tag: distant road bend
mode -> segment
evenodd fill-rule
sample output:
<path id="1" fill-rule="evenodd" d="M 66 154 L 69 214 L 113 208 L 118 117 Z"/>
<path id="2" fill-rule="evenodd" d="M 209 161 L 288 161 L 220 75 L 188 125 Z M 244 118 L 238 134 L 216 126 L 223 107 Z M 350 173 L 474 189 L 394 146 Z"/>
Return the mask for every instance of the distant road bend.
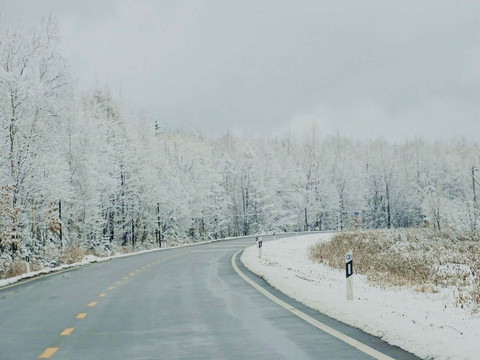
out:
<path id="1" fill-rule="evenodd" d="M 170 249 L 102 262 L 9 287 L 0 290 L 0 360 L 49 358 L 74 360 L 127 359 L 131 360 L 162 359 L 356 359 L 419 359 L 414 356 L 381 340 L 338 322 L 302 305 L 279 292 L 244 267 L 239 260 L 239 250 L 254 244 L 254 236 L 189 247 Z"/>

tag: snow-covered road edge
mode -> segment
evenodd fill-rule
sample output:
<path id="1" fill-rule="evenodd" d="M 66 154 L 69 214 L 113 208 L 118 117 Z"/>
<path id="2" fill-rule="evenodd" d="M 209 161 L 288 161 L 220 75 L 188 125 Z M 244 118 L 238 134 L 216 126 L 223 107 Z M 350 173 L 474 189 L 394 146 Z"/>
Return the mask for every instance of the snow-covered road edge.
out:
<path id="1" fill-rule="evenodd" d="M 22 274 L 18 276 L 5 279 L 0 279 L 0 290 L 5 287 L 16 283 L 25 280 L 41 277 L 41 276 L 54 273 L 72 269 L 87 265 L 92 263 L 108 261 L 114 259 L 128 257 L 153 252 L 164 251 L 178 248 L 194 246 L 212 243 L 215 242 L 232 240 L 236 238 L 226 238 L 224 239 L 218 239 L 172 246 L 161 248 L 157 248 L 124 254 L 119 254 L 108 257 L 99 257 L 91 255 L 88 255 L 84 257 L 81 262 L 50 268 L 48 268 L 37 271 Z"/>
<path id="2" fill-rule="evenodd" d="M 18 276 L 5 279 L 0 279 L 0 290 L 5 287 L 21 281 L 30 279 L 53 273 L 67 270 L 93 263 L 107 261 L 113 259 L 134 256 L 146 253 L 152 252 L 169 250 L 178 248 L 194 246 L 218 242 L 254 237 L 256 235 L 249 235 L 251 236 L 228 237 L 219 239 L 215 239 L 166 247 L 161 248 L 157 248 L 124 254 L 119 254 L 108 257 L 98 257 L 91 255 L 86 256 L 81 262 L 50 268 L 48 268 L 33 272 L 25 273 Z M 270 235 L 270 233 L 266 233 L 262 234 L 258 234 L 257 236 L 261 236 Z M 296 233 L 282 233 L 282 235 L 293 235 Z"/>
<path id="3" fill-rule="evenodd" d="M 429 359 L 470 360 L 477 359 L 480 352 L 480 316 L 455 307 L 455 299 L 450 289 L 444 289 L 436 294 L 420 293 L 410 289 L 382 289 L 372 286 L 362 276 L 354 275 L 354 302 L 346 301 L 345 276 L 344 271 L 336 271 L 322 265 L 311 262 L 307 257 L 307 248 L 319 241 L 328 241 L 332 234 L 316 234 L 289 238 L 264 243 L 262 250 L 262 259 L 258 259 L 258 250 L 254 246 L 247 248 L 241 256 L 241 260 L 248 269 L 261 276 L 272 285 L 287 295 L 318 311 L 379 337 L 388 342 L 413 353 L 422 358 Z"/>

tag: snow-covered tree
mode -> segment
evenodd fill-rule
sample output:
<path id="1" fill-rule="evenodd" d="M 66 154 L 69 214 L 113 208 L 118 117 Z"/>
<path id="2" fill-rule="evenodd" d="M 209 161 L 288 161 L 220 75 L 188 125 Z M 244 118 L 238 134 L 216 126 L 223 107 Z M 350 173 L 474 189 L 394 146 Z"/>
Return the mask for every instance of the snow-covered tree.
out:
<path id="1" fill-rule="evenodd" d="M 16 252 L 25 246 L 34 246 L 31 241 L 61 241 L 61 224 L 55 212 L 59 213 L 57 205 L 60 196 L 68 191 L 68 168 L 62 148 L 56 140 L 57 136 L 62 135 L 62 122 L 65 118 L 67 110 L 65 106 L 68 90 L 68 79 L 66 74 L 64 61 L 58 51 L 58 27 L 51 16 L 33 30 L 3 25 L 0 28 L 0 113 L 0 144 L 2 156 L 1 171 L 2 188 L 8 201 L 9 221 L 2 224 L 4 237 L 1 241 L 3 247 L 8 246 L 12 252 L 12 257 L 16 257 Z"/>

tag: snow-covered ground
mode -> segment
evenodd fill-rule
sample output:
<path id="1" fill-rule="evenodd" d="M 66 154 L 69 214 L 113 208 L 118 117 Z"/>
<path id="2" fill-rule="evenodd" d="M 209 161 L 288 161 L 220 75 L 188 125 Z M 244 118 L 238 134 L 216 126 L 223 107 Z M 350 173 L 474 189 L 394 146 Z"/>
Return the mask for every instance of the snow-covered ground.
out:
<path id="1" fill-rule="evenodd" d="M 480 359 L 480 314 L 472 315 L 470 311 L 456 307 L 453 289 L 441 289 L 437 294 L 417 292 L 410 288 L 382 289 L 369 284 L 364 277 L 354 274 L 354 301 L 347 301 L 345 273 L 310 261 L 307 256 L 308 247 L 320 241 L 328 241 L 332 234 L 316 234 L 283 239 L 264 243 L 262 250 L 262 260 L 258 256 L 258 250 L 253 246 L 245 250 L 241 258 L 242 262 L 252 271 L 264 277 L 269 283 L 291 297 L 323 313 L 381 338 L 388 342 L 411 352 L 422 358 L 429 359 L 471 360 Z"/>

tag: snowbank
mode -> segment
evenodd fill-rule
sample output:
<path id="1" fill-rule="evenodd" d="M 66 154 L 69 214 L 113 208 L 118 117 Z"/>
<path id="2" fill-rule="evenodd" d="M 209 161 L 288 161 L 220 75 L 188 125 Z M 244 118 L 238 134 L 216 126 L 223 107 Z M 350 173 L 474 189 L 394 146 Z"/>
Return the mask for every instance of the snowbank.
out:
<path id="1" fill-rule="evenodd" d="M 480 358 L 480 314 L 473 315 L 468 311 L 456 307 L 456 298 L 451 289 L 441 289 L 437 294 L 417 292 L 410 288 L 392 289 L 381 289 L 368 283 L 363 276 L 354 275 L 354 301 L 347 302 L 346 297 L 345 273 L 314 263 L 307 258 L 307 248 L 319 241 L 328 241 L 332 234 L 315 234 L 284 239 L 264 243 L 262 260 L 258 258 L 258 250 L 253 246 L 246 249 L 241 258 L 246 267 L 257 274 L 262 276 L 271 284 L 289 296 L 325 314 L 379 337 L 388 342 L 411 352 L 422 358 L 428 358 L 456 360 L 471 360 Z"/>
<path id="2" fill-rule="evenodd" d="M 88 255 L 83 258 L 80 262 L 67 265 L 63 265 L 56 267 L 50 268 L 46 268 L 38 271 L 26 273 L 22 274 L 18 276 L 5 279 L 0 279 L 0 289 L 5 286 L 13 284 L 19 281 L 37 277 L 44 275 L 78 267 L 86 265 L 92 263 L 106 261 L 113 259 L 127 257 L 151 252 L 169 250 L 169 249 L 192 246 L 216 242 L 221 240 L 210 240 L 208 241 L 198 242 L 194 243 L 190 243 L 179 245 L 163 248 L 157 248 L 124 254 L 118 254 L 113 256 L 107 257 L 99 257 L 92 255 Z M 222 240 L 234 239 L 235 238 L 227 238 Z"/>

